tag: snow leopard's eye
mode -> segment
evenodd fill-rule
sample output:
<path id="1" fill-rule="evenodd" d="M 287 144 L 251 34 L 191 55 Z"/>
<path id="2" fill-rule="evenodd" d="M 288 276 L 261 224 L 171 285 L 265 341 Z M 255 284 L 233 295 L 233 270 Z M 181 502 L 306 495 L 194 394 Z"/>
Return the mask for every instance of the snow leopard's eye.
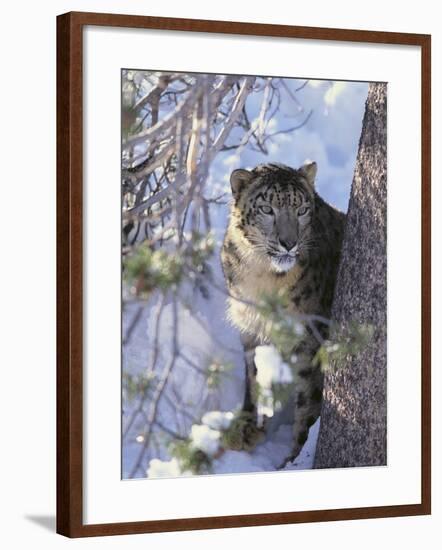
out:
<path id="1" fill-rule="evenodd" d="M 258 210 L 264 214 L 268 215 L 272 215 L 273 214 L 273 210 L 270 206 L 266 205 L 261 205 Z"/>
<path id="2" fill-rule="evenodd" d="M 308 206 L 304 206 L 300 208 L 299 208 L 297 212 L 298 217 L 299 216 L 302 216 L 306 214 L 310 209 Z"/>

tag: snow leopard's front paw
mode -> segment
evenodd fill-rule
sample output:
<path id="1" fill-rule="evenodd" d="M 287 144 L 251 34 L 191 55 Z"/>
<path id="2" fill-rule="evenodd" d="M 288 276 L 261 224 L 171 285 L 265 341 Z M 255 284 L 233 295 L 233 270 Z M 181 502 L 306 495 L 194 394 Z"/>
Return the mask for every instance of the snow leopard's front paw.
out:
<path id="1" fill-rule="evenodd" d="M 297 454 L 291 454 L 285 458 L 277 467 L 276 469 L 278 470 L 282 470 L 286 468 L 287 465 L 292 464 L 297 456 Z"/>
<path id="2" fill-rule="evenodd" d="M 295 462 L 295 460 L 298 456 L 299 455 L 302 448 L 302 445 L 298 444 L 295 444 L 292 449 L 291 454 L 286 457 L 277 467 L 277 470 L 281 470 L 286 468 L 286 466 Z"/>
<path id="3" fill-rule="evenodd" d="M 224 448 L 235 450 L 241 450 L 250 451 L 254 449 L 257 444 L 263 440 L 265 434 L 264 429 L 257 426 L 256 415 L 242 410 L 232 421 L 227 431 L 223 435 L 222 444 Z"/>

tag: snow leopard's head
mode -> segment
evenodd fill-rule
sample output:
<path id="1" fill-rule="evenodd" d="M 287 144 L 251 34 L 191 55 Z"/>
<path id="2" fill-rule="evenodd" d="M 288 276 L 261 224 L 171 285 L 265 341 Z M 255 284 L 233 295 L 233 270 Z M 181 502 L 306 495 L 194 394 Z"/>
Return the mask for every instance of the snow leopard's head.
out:
<path id="1" fill-rule="evenodd" d="M 281 164 L 270 164 L 260 165 L 250 171 L 242 169 L 234 170 L 230 178 L 233 197 L 232 214 L 234 216 L 237 230 L 241 231 L 250 249 L 269 260 L 271 269 L 276 272 L 285 273 L 294 267 L 299 259 L 306 253 L 310 245 L 311 223 L 314 212 L 314 181 L 317 169 L 316 163 L 310 162 L 296 170 Z"/>

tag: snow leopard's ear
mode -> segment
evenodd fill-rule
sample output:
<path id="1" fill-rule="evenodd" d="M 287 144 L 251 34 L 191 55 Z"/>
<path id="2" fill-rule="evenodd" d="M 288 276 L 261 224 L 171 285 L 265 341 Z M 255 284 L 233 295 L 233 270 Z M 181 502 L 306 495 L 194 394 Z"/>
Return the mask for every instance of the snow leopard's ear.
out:
<path id="1" fill-rule="evenodd" d="M 230 180 L 232 191 L 234 197 L 238 197 L 241 193 L 245 187 L 252 179 L 253 175 L 250 171 L 243 169 L 238 169 L 233 171 L 231 175 Z"/>
<path id="2" fill-rule="evenodd" d="M 317 166 L 316 162 L 306 162 L 299 170 L 299 171 L 307 180 L 311 187 L 314 187 L 315 179 L 317 171 Z"/>

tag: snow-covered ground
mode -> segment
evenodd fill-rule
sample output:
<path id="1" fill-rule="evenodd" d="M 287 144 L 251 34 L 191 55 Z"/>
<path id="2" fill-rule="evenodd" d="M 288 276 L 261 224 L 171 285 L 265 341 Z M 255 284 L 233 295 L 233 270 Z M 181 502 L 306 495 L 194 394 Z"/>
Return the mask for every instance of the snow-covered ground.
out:
<path id="1" fill-rule="evenodd" d="M 229 450 L 224 452 L 219 459 L 215 460 L 213 466 L 214 473 L 220 474 L 227 473 L 238 473 L 271 471 L 275 471 L 285 458 L 290 454 L 292 446 L 292 426 L 289 424 L 283 424 L 273 433 L 269 434 L 263 442 L 259 444 L 251 453 Z M 312 469 L 319 429 L 320 419 L 311 427 L 308 439 L 294 463 L 287 465 L 283 470 L 308 469 Z"/>

